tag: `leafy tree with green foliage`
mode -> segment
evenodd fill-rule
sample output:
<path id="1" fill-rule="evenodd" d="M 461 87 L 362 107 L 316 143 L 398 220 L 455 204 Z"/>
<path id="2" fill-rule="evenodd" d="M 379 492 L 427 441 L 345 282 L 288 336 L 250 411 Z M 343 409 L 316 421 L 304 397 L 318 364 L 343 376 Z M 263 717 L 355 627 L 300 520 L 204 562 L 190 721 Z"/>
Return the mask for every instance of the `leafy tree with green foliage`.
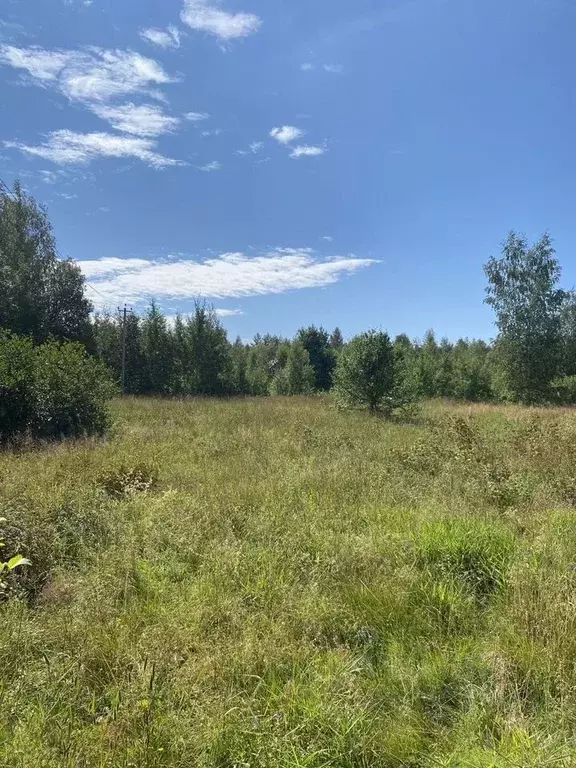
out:
<path id="1" fill-rule="evenodd" d="M 98 357 L 106 363 L 113 373 L 116 381 L 120 386 L 122 373 L 122 351 L 123 319 L 122 314 L 119 310 L 114 316 L 106 313 L 96 315 L 94 322 L 94 331 L 96 351 Z M 126 318 L 126 339 L 125 394 L 141 394 L 145 389 L 145 367 L 141 343 L 141 322 L 139 316 L 132 312 L 128 312 Z"/>
<path id="2" fill-rule="evenodd" d="M 561 312 L 567 294 L 557 287 L 561 271 L 550 236 L 546 234 L 530 247 L 524 236 L 511 232 L 503 245 L 501 259 L 491 258 L 484 267 L 488 280 L 486 303 L 493 307 L 499 332 L 496 344 L 499 359 L 505 375 L 507 388 L 512 398 L 528 404 L 546 401 L 551 397 L 551 382 L 560 370 L 562 359 Z"/>
<path id="3" fill-rule="evenodd" d="M 246 377 L 248 388 L 248 393 L 256 396 L 269 394 L 269 389 L 271 381 L 270 371 L 266 365 L 266 362 L 262 354 L 261 346 L 251 345 L 248 350 L 247 359 Z"/>
<path id="4" fill-rule="evenodd" d="M 566 293 L 565 301 L 561 313 L 561 333 L 563 342 L 562 363 L 562 371 L 566 376 L 576 376 L 576 292 L 570 291 Z"/>
<path id="5" fill-rule="evenodd" d="M 339 327 L 336 327 L 330 336 L 329 343 L 331 348 L 337 353 L 341 351 L 344 346 L 344 339 L 341 331 Z"/>
<path id="6" fill-rule="evenodd" d="M 280 363 L 285 354 L 283 350 L 287 350 L 285 339 L 271 334 L 262 335 L 257 334 L 249 348 L 248 354 L 247 371 L 248 392 L 253 395 L 269 395 L 272 381 L 280 367 Z"/>
<path id="7" fill-rule="evenodd" d="M 55 241 L 45 209 L 24 192 L 20 184 L 16 181 L 13 193 L 0 190 L 0 327 L 22 335 L 29 335 L 37 344 L 50 339 L 81 342 L 93 351 L 93 336 L 90 318 L 91 304 L 84 295 L 85 280 L 79 268 L 73 261 L 58 259 Z"/>
<path id="8" fill-rule="evenodd" d="M 296 340 L 301 343 L 308 353 L 310 362 L 314 370 L 315 377 L 314 388 L 320 391 L 326 391 L 330 389 L 332 385 L 332 377 L 336 361 L 335 353 L 330 343 L 330 338 L 326 330 L 313 326 L 300 329 L 297 334 Z"/>
<path id="9" fill-rule="evenodd" d="M 315 382 L 315 372 L 310 361 L 309 353 L 301 342 L 295 341 L 289 347 L 285 366 L 276 373 L 271 386 L 272 394 L 285 395 L 306 395 L 313 393 Z"/>
<path id="10" fill-rule="evenodd" d="M 230 390 L 232 394 L 241 395 L 247 394 L 250 392 L 248 378 L 248 362 L 249 350 L 238 336 L 230 349 L 231 366 L 230 373 Z"/>
<path id="11" fill-rule="evenodd" d="M 188 318 L 186 325 L 186 336 L 188 340 L 190 357 L 188 362 L 187 375 L 189 390 L 192 394 L 209 395 L 222 395 L 227 393 L 231 376 L 231 366 L 230 345 L 227 338 L 226 332 L 212 307 L 204 303 L 198 302 L 195 306 L 194 314 Z"/>
<path id="12" fill-rule="evenodd" d="M 418 350 L 416 370 L 417 388 L 422 397 L 434 397 L 438 396 L 438 378 L 441 356 L 440 348 L 435 337 L 434 331 L 430 329 L 426 333 L 423 342 L 418 345 Z"/>
<path id="13" fill-rule="evenodd" d="M 395 394 L 396 377 L 394 348 L 387 333 L 372 330 L 354 337 L 346 346 L 339 357 L 334 377 L 336 397 L 340 403 L 346 406 L 366 406 L 372 413 L 382 411 L 389 414 L 396 405 Z"/>
<path id="14" fill-rule="evenodd" d="M 172 374 L 173 360 L 170 335 L 168 329 L 166 319 L 153 300 L 142 321 L 141 328 L 141 345 L 144 369 L 143 376 L 144 391 L 151 393 L 168 393 L 170 389 L 170 383 Z"/>
<path id="15" fill-rule="evenodd" d="M 476 402 L 490 400 L 493 396 L 492 385 L 488 357 L 490 349 L 484 341 L 471 341 L 460 339 L 454 346 L 452 352 L 452 396 L 457 399 Z"/>

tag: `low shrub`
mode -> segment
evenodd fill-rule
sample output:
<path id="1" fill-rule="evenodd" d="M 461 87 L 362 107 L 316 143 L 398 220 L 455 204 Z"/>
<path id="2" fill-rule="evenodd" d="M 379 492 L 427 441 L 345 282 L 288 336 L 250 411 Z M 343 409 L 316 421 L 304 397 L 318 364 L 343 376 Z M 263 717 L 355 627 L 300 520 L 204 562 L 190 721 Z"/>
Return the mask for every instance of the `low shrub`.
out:
<path id="1" fill-rule="evenodd" d="M 29 338 L 0 331 L 0 444 L 26 436 L 44 439 L 102 434 L 109 425 L 107 402 L 115 392 L 115 388 L 103 363 L 89 356 L 81 344 L 49 342 L 36 347 Z"/>

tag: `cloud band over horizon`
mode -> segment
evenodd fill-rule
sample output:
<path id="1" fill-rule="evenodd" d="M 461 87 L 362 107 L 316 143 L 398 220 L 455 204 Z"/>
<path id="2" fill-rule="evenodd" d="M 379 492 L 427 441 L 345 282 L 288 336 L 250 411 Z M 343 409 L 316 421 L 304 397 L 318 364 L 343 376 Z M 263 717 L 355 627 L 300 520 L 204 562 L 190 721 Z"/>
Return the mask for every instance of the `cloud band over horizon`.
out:
<path id="1" fill-rule="evenodd" d="M 281 248 L 270 251 L 258 256 L 250 257 L 242 253 L 227 253 L 202 261 L 181 258 L 167 260 L 130 258 L 126 259 L 108 258 L 77 262 L 87 279 L 97 292 L 97 297 L 92 297 L 97 308 L 125 301 L 136 304 L 145 302 L 153 298 L 163 300 L 206 298 L 215 299 L 238 298 L 284 293 L 293 290 L 328 286 L 362 269 L 377 263 L 375 259 L 357 258 L 353 256 L 338 256 L 328 259 L 320 258 L 310 249 Z"/>

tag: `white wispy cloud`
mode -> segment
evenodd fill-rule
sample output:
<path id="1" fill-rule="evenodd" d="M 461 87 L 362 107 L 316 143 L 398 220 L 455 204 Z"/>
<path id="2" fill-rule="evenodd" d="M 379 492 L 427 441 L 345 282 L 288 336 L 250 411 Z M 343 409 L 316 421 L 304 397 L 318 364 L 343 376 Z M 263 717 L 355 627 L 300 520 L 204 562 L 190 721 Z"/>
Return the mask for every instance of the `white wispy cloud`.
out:
<path id="1" fill-rule="evenodd" d="M 215 160 L 208 163 L 198 168 L 200 170 L 206 172 L 219 171 L 222 167 L 220 162 Z"/>
<path id="2" fill-rule="evenodd" d="M 154 105 L 137 105 L 130 103 L 116 106 L 96 104 L 91 109 L 98 117 L 109 122 L 112 127 L 121 132 L 139 136 L 157 136 L 175 130 L 180 123 L 179 118 L 169 116 L 164 113 L 161 107 Z"/>
<path id="3" fill-rule="evenodd" d="M 320 146 L 306 145 L 297 145 L 290 153 L 290 157 L 294 159 L 299 159 L 299 158 L 308 156 L 309 157 L 317 156 L 321 155 L 325 153 L 325 148 Z"/>
<path id="4" fill-rule="evenodd" d="M 180 31 L 174 26 L 170 25 L 165 29 L 149 28 L 140 30 L 140 37 L 146 41 L 162 48 L 178 48 L 180 45 Z"/>
<path id="5" fill-rule="evenodd" d="M 375 264 L 376 260 L 339 256 L 329 259 L 319 259 L 311 249 L 282 248 L 251 258 L 242 253 L 227 253 L 202 261 L 181 258 L 164 260 L 102 258 L 98 260 L 80 261 L 79 265 L 89 281 L 99 291 L 93 300 L 113 304 L 123 301 L 135 304 L 145 302 L 152 298 L 178 300 L 197 298 L 223 299 L 282 293 L 297 289 L 324 287 L 335 283 L 347 276 Z"/>
<path id="6" fill-rule="evenodd" d="M 218 128 L 214 129 L 202 131 L 202 137 L 217 136 L 221 134 L 223 132 L 221 128 Z"/>
<path id="7" fill-rule="evenodd" d="M 194 122 L 202 121 L 209 118 L 211 116 L 207 113 L 203 112 L 187 112 L 184 114 L 184 118 L 189 121 Z"/>
<path id="8" fill-rule="evenodd" d="M 45 143 L 35 146 L 17 142 L 7 141 L 3 143 L 5 147 L 17 149 L 26 154 L 52 160 L 55 164 L 68 165 L 84 165 L 99 157 L 118 158 L 127 158 L 134 157 L 156 168 L 162 168 L 180 164 L 179 161 L 164 156 L 156 152 L 156 142 L 148 138 L 129 136 L 121 136 L 113 134 L 100 132 L 86 133 L 77 133 L 67 130 L 59 130 L 51 133 Z"/>
<path id="9" fill-rule="evenodd" d="M 244 150 L 236 150 L 236 154 L 246 156 L 246 155 L 255 154 L 259 153 L 264 147 L 264 142 L 260 141 L 255 141 L 250 144 L 248 149 Z"/>
<path id="10" fill-rule="evenodd" d="M 344 72 L 344 66 L 340 64 L 322 64 L 321 67 L 325 72 L 335 74 L 340 74 Z M 305 72 L 308 72 L 316 69 L 316 65 L 311 62 L 305 62 L 300 65 L 300 69 Z"/>
<path id="11" fill-rule="evenodd" d="M 208 0 L 184 0 L 184 6 L 181 13 L 181 21 L 193 29 L 206 32 L 224 40 L 228 40 L 245 37 L 258 31 L 262 23 L 261 19 L 256 14 L 243 12 L 232 13 L 222 9 L 216 3 L 212 3 Z"/>
<path id="12" fill-rule="evenodd" d="M 51 132 L 44 142 L 34 145 L 18 142 L 4 142 L 5 147 L 18 149 L 27 154 L 47 158 L 58 164 L 85 164 L 99 157 L 136 158 L 158 168 L 181 164 L 176 160 L 165 157 L 157 152 L 153 137 L 175 130 L 181 119 L 166 115 L 158 105 L 126 103 L 120 105 L 113 103 L 115 99 L 130 94 L 145 94 L 160 99 L 157 87 L 174 81 L 156 61 L 132 51 L 110 50 L 93 47 L 82 50 L 46 50 L 36 46 L 25 48 L 0 44 L 0 63 L 25 71 L 32 81 L 40 86 L 53 88 L 72 101 L 82 104 L 118 131 L 131 136 L 120 136 L 104 132 L 79 133 L 64 129 Z"/>
<path id="13" fill-rule="evenodd" d="M 269 135 L 281 144 L 287 144 L 304 136 L 306 132 L 303 130 L 294 126 L 286 125 L 280 127 L 276 127 L 271 130 Z"/>
<path id="14" fill-rule="evenodd" d="M 153 88 L 174 81 L 155 60 L 143 56 L 133 51 L 109 50 L 93 47 L 86 50 L 46 50 L 36 46 L 24 48 L 8 45 L 0 45 L 0 63 L 26 71 L 33 81 L 40 85 L 54 87 L 72 101 L 88 103 L 109 101 L 113 98 L 135 93 L 146 93 L 157 95 Z"/>
<path id="15" fill-rule="evenodd" d="M 327 242 L 331 242 L 335 239 L 331 236 L 327 235 L 323 236 L 322 235 L 321 239 Z"/>
<path id="16" fill-rule="evenodd" d="M 61 180 L 61 173 L 63 173 L 59 171 L 45 170 L 40 170 L 39 173 L 41 177 L 43 182 L 47 184 L 54 184 Z"/>
<path id="17" fill-rule="evenodd" d="M 122 259 L 114 257 L 105 257 L 95 260 L 80 261 L 82 271 L 88 280 L 95 278 L 100 278 L 114 274 L 117 275 L 126 272 L 131 272 L 145 269 L 150 265 L 150 261 L 144 259 L 134 258 L 126 258 Z"/>
<path id="18" fill-rule="evenodd" d="M 216 308 L 214 311 L 217 316 L 221 317 L 225 317 L 240 316 L 244 314 L 241 309 L 239 309 Z"/>

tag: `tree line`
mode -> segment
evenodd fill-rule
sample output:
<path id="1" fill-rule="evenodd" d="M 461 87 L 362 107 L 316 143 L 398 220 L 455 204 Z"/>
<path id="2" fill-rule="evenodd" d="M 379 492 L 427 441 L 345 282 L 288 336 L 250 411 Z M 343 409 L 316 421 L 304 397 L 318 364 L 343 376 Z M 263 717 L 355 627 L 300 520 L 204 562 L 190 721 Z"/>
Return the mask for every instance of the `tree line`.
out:
<path id="1" fill-rule="evenodd" d="M 169 322 L 154 301 L 142 315 L 96 314 L 85 293 L 85 280 L 74 260 L 60 259 L 46 210 L 16 183 L 13 190 L 0 189 L 0 433 L 18 408 L 30 423 L 43 423 L 40 433 L 50 432 L 50 423 L 59 423 L 61 432 L 73 433 L 86 428 L 86 419 L 64 415 L 67 407 L 79 408 L 81 384 L 67 389 L 77 394 L 65 401 L 63 379 L 108 379 L 130 394 L 183 396 L 302 395 L 333 390 L 341 402 L 388 410 L 418 398 L 441 397 L 470 401 L 505 400 L 527 403 L 576 402 L 576 294 L 560 287 L 561 269 L 549 234 L 532 244 L 513 231 L 504 242 L 500 256 L 490 258 L 484 267 L 487 279 L 486 302 L 493 308 L 498 333 L 494 341 L 437 339 L 431 330 L 419 341 L 402 334 L 392 339 L 383 331 L 368 331 L 346 342 L 338 327 L 331 332 L 313 325 L 300 329 L 292 339 L 269 334 L 256 336 L 251 342 L 231 341 L 211 305 L 197 302 L 192 313 Z M 60 409 L 58 418 L 39 415 L 47 402 Z M 111 388 L 103 385 L 97 388 L 99 403 Z M 43 370 L 52 370 L 50 381 L 43 381 Z M 37 350 L 50 344 L 46 353 Z"/>
<path id="2" fill-rule="evenodd" d="M 238 338 L 231 344 L 219 319 L 209 304 L 197 303 L 191 315 L 179 315 L 170 323 L 156 304 L 152 303 L 144 315 L 128 314 L 125 323 L 121 312 L 97 315 L 94 321 L 94 332 L 97 354 L 110 367 L 119 383 L 122 376 L 122 344 L 125 337 L 125 389 L 128 394 L 201 395 L 299 395 L 330 391 L 335 383 L 335 373 L 342 354 L 348 347 L 339 328 L 329 332 L 321 327 L 312 326 L 301 328 L 292 339 L 270 334 L 258 335 L 248 343 Z M 401 380 L 404 391 L 416 397 L 445 397 L 468 400 L 495 399 L 493 348 L 483 341 L 461 339 L 454 343 L 445 339 L 437 340 L 433 331 L 428 331 L 423 340 L 410 340 L 404 333 L 392 340 L 383 332 L 390 351 L 385 368 L 394 369 L 394 380 Z M 370 338 L 380 338 L 376 332 Z"/>

